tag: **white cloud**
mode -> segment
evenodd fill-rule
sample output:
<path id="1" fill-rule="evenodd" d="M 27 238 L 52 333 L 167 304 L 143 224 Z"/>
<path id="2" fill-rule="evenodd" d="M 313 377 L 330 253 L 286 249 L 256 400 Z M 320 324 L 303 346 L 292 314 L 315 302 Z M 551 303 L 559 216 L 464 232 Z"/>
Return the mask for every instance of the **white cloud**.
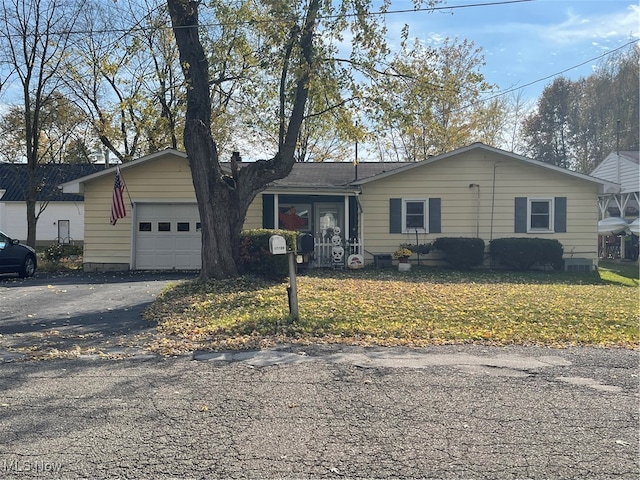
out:
<path id="1" fill-rule="evenodd" d="M 640 16 L 640 7 L 636 5 L 629 5 L 627 9 L 607 14 L 595 14 L 591 16 L 578 15 L 572 10 L 567 11 L 565 19 L 561 22 L 540 27 L 540 37 L 553 43 L 560 44 L 576 44 L 588 40 L 594 41 L 627 38 L 638 38 L 638 31 Z"/>

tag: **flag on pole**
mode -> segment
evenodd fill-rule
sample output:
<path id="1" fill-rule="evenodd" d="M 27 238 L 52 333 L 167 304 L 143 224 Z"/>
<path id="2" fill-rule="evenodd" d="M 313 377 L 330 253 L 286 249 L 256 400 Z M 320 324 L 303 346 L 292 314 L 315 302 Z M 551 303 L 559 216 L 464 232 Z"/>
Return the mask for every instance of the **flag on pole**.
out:
<path id="1" fill-rule="evenodd" d="M 119 166 L 117 166 L 116 169 L 112 199 L 111 213 L 110 224 L 115 225 L 118 219 L 126 217 L 126 211 L 123 197 L 124 187 L 121 176 Z"/>

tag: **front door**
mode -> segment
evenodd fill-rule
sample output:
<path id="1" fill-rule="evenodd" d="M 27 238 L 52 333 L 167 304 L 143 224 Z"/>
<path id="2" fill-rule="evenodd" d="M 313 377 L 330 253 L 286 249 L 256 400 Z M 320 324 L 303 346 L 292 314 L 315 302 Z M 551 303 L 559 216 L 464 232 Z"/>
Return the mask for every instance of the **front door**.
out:
<path id="1" fill-rule="evenodd" d="M 58 243 L 71 243 L 70 232 L 70 220 L 58 220 L 57 224 L 58 226 Z"/>
<path id="2" fill-rule="evenodd" d="M 316 212 L 315 227 L 315 233 L 316 238 L 331 238 L 334 234 L 337 226 L 339 229 L 340 235 L 344 240 L 344 224 L 343 205 L 335 203 L 316 203 L 315 214 Z"/>
<path id="3" fill-rule="evenodd" d="M 344 263 L 344 242 L 345 238 L 344 223 L 344 205 L 337 203 L 315 203 L 315 209 L 314 236 L 316 240 L 315 256 L 316 266 L 329 266 Z"/>

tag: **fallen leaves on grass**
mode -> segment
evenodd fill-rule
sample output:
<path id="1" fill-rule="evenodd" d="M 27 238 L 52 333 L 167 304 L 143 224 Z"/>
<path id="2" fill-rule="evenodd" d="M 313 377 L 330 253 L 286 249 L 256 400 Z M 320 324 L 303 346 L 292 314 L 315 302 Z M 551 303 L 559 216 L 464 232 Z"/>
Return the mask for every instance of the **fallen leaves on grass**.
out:
<path id="1" fill-rule="evenodd" d="M 299 320 L 290 322 L 286 289 L 287 283 L 275 283 L 248 277 L 224 281 L 180 284 L 164 292 L 155 304 L 146 311 L 146 319 L 158 321 L 158 331 L 163 338 L 155 346 L 156 351 L 168 354 L 197 349 L 261 348 L 282 342 L 305 343 L 342 343 L 366 345 L 396 345 L 419 346 L 448 343 L 532 344 L 555 346 L 590 345 L 633 348 L 638 346 L 638 289 L 587 281 L 589 277 L 574 277 L 542 275 L 534 276 L 509 272 L 501 274 L 487 273 L 448 272 L 444 274 L 422 273 L 403 276 L 393 272 L 375 271 L 363 274 L 347 272 L 321 272 L 298 277 Z"/>

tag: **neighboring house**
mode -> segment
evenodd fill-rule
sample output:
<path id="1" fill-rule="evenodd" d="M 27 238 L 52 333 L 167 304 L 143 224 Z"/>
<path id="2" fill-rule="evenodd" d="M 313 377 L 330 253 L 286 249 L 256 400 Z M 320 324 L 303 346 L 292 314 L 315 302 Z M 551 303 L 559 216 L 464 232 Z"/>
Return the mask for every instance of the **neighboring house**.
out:
<path id="1" fill-rule="evenodd" d="M 598 194 L 613 186 L 608 182 L 477 143 L 421 162 L 400 163 L 296 163 L 289 176 L 272 184 L 252 202 L 245 219 L 245 228 L 293 228 L 309 234 L 314 266 L 333 265 L 332 249 L 339 226 L 338 244 L 344 249 L 341 264 L 352 254 L 361 254 L 366 264 L 373 262 L 377 255 L 389 255 L 402 243 L 429 243 L 439 237 L 480 237 L 488 244 L 491 239 L 510 237 L 537 237 L 558 239 L 564 247 L 565 257 L 580 257 L 597 264 Z M 165 150 L 121 165 L 121 171 L 128 188 L 125 198 L 129 201 L 127 216 L 111 227 L 109 219 L 115 169 L 111 168 L 64 184 L 64 192 L 85 194 L 85 240 L 84 261 L 86 270 L 127 269 L 198 269 L 200 265 L 200 225 L 189 165 L 185 154 L 172 150 Z M 438 256 L 431 254 L 425 260 L 432 263 Z"/>
<path id="2" fill-rule="evenodd" d="M 613 217 L 620 217 L 633 220 L 638 217 L 640 201 L 640 180 L 639 151 L 621 151 L 611 153 L 591 172 L 591 176 L 617 184 L 614 190 L 599 195 L 600 218 Z"/>
<path id="3" fill-rule="evenodd" d="M 617 184 L 615 187 L 601 193 L 598 198 L 599 211 L 601 220 L 610 217 L 619 217 L 629 222 L 638 218 L 640 207 L 640 178 L 639 151 L 621 151 L 611 153 L 591 172 L 591 176 L 596 177 Z M 625 243 L 631 243 L 631 239 L 627 242 L 621 242 L 619 238 L 608 237 L 609 243 L 601 250 L 604 256 L 625 257 Z M 630 255 L 637 257 L 637 237 L 634 245 L 628 245 Z M 612 248 L 613 255 L 607 253 L 606 247 Z M 605 245 L 605 238 L 600 241 Z M 632 253 L 631 248 L 636 248 Z"/>
<path id="4" fill-rule="evenodd" d="M 104 167 L 88 164 L 43 164 L 38 167 L 38 181 L 40 189 L 36 206 L 36 215 L 41 211 L 36 228 L 36 242 L 40 245 L 46 245 L 57 241 L 67 243 L 82 242 L 84 234 L 84 213 L 83 196 L 64 193 L 57 187 L 62 183 L 94 173 Z M 26 190 L 28 181 L 26 164 L 0 163 L 0 230 L 12 237 L 25 241 L 27 236 Z"/>

